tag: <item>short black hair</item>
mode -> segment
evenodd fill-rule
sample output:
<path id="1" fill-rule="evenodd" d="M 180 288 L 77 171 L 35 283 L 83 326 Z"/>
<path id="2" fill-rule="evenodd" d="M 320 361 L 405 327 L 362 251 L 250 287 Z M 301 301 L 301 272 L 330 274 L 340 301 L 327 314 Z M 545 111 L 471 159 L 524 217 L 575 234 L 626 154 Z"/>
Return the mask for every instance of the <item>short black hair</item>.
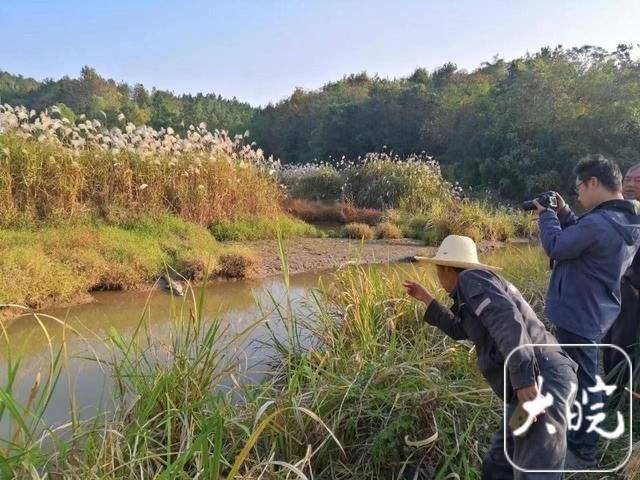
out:
<path id="1" fill-rule="evenodd" d="M 621 191 L 622 187 L 622 175 L 619 166 L 613 161 L 608 159 L 600 154 L 592 154 L 585 157 L 579 161 L 574 170 L 575 175 L 583 182 L 587 182 L 591 177 L 595 177 L 609 190 L 613 192 Z"/>

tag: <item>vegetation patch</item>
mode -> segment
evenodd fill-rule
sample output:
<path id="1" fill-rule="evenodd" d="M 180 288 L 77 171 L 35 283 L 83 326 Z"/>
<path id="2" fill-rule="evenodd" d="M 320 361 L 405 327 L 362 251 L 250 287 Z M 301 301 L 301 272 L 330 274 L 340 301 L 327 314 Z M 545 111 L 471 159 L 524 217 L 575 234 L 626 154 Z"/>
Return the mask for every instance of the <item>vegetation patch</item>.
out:
<path id="1" fill-rule="evenodd" d="M 383 222 L 375 226 L 375 238 L 382 239 L 397 239 L 402 238 L 403 234 L 399 227 L 392 223 L 388 222 Z"/>
<path id="2" fill-rule="evenodd" d="M 322 232 L 316 228 L 298 219 L 283 215 L 279 215 L 272 217 L 255 217 L 247 219 L 237 220 L 223 220 L 215 223 L 211 226 L 210 231 L 215 238 L 220 241 L 248 241 L 264 239 L 276 239 L 279 233 L 283 238 L 298 237 L 323 237 Z"/>
<path id="3" fill-rule="evenodd" d="M 308 478 L 460 478 L 479 480 L 481 456 L 500 420 L 501 403 L 487 387 L 476 367 L 475 351 L 465 343 L 452 340 L 422 320 L 423 307 L 403 294 L 401 282 L 407 276 L 427 286 L 442 303 L 447 301 L 446 292 L 437 288 L 432 269 L 409 264 L 404 274 L 382 272 L 377 266 L 347 266 L 322 284 L 306 314 L 298 316 L 286 299 L 274 309 L 280 317 L 268 321 L 286 335 L 265 335 L 264 342 L 272 351 L 272 371 L 262 382 L 239 385 L 236 373 L 243 350 L 225 336 L 224 326 L 207 314 L 204 297 L 191 299 L 170 323 L 169 344 L 150 335 L 153 319 L 149 310 L 141 316 L 139 326 L 130 337 L 112 329 L 99 350 L 101 363 L 114 377 L 112 396 L 117 409 L 105 415 L 69 423 L 65 428 L 45 424 L 43 415 L 56 383 L 65 378 L 66 349 L 51 342 L 49 367 L 39 374 L 26 405 L 16 398 L 13 389 L 21 374 L 20 360 L 11 355 L 11 342 L 3 338 L 4 357 L 9 374 L 2 387 L 3 403 L 0 420 L 11 429 L 10 437 L 0 438 L 0 476 L 19 479 L 35 471 L 57 478 L 278 478 L 288 471 L 299 471 Z M 534 302 L 549 276 L 541 248 L 501 249 L 482 256 L 483 262 L 500 266 L 539 313 L 541 305 Z M 613 446 L 602 445 L 607 468 L 615 466 Z M 38 433 L 44 428 L 52 442 L 45 448 Z M 256 318 L 243 334 L 264 323 L 264 318 Z M 636 472 L 629 465 L 626 478 L 633 479 Z M 72 404 L 71 418 L 80 417 Z"/>
<path id="4" fill-rule="evenodd" d="M 308 222 L 317 223 L 338 224 L 342 224 L 354 222 L 363 223 L 374 225 L 384 217 L 385 213 L 381 210 L 369 208 L 358 208 L 352 203 L 341 201 L 335 203 L 329 204 L 322 202 L 294 198 L 286 201 L 284 205 L 285 210 L 296 217 Z"/>
<path id="5" fill-rule="evenodd" d="M 224 133 L 209 133 L 204 125 L 189 131 L 186 138 L 178 137 L 171 129 L 156 131 L 149 127 L 127 124 L 125 130 L 103 128 L 97 120 L 72 125 L 43 113 L 31 119 L 25 109 L 0 107 L 0 123 L 8 132 L 0 134 L 0 223 L 7 227 L 49 224 L 81 217 L 89 214 L 113 223 L 125 221 L 131 216 L 169 213 L 206 227 L 217 221 L 238 219 L 253 216 L 274 216 L 280 214 L 281 191 L 275 179 L 274 162 L 264 158 L 261 151 L 243 144 L 242 139 L 231 139 Z"/>
<path id="6" fill-rule="evenodd" d="M 248 251 L 221 245 L 204 228 L 171 215 L 160 215 L 152 217 L 143 217 L 120 226 L 110 225 L 99 219 L 77 223 L 32 229 L 0 230 L 0 276 L 11 280 L 0 285 L 0 303 L 17 303 L 36 309 L 53 303 L 73 301 L 76 296 L 92 290 L 137 288 L 151 283 L 167 268 L 174 269 L 189 279 L 202 280 L 206 265 L 214 274 L 220 266 L 220 255 L 233 255 L 238 265 L 246 255 L 248 273 L 255 260 Z M 233 275 L 242 276 L 244 271 L 236 268 Z"/>
<path id="7" fill-rule="evenodd" d="M 225 278 L 245 278 L 254 276 L 256 273 L 258 265 L 258 261 L 256 255 L 246 250 L 222 254 L 219 259 L 219 263 L 217 271 L 218 275 Z"/>
<path id="8" fill-rule="evenodd" d="M 369 225 L 360 223 L 349 223 L 342 228 L 343 236 L 347 238 L 362 240 L 370 240 L 374 238 L 374 231 Z"/>

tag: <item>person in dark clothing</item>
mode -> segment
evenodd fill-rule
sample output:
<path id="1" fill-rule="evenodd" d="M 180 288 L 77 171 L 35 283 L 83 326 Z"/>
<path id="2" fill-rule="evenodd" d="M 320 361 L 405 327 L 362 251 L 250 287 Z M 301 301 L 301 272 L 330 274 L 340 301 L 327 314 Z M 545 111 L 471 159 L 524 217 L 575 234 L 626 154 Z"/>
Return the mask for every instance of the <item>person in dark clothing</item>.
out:
<path id="1" fill-rule="evenodd" d="M 503 424 L 493 437 L 489 451 L 483 458 L 482 480 L 523 479 L 561 479 L 565 460 L 568 423 L 566 404 L 573 405 L 575 393 L 570 384 L 577 388 L 576 364 L 562 350 L 555 339 L 545 328 L 517 288 L 494 272 L 495 268 L 479 263 L 474 241 L 467 237 L 451 235 L 444 239 L 434 258 L 415 257 L 436 264 L 439 281 L 452 298 L 453 306 L 449 309 L 437 302 L 425 288 L 415 282 L 405 281 L 404 285 L 409 295 L 426 304 L 425 321 L 457 340 L 470 339 L 476 347 L 478 368 L 497 396 L 507 403 L 505 418 L 510 418 L 519 403 L 524 405 L 550 393 L 553 401 L 528 429 L 524 435 L 515 435 L 510 426 Z M 556 473 L 534 473 L 521 470 L 545 470 Z M 514 468 L 505 455 L 505 449 L 516 468 Z"/>
<path id="2" fill-rule="evenodd" d="M 631 265 L 622 277 L 621 286 L 621 311 L 617 319 L 604 337 L 603 342 L 613 344 L 623 349 L 629 356 L 632 362 L 632 372 L 636 366 L 636 359 L 639 353 L 638 344 L 640 333 L 640 253 L 637 253 Z M 608 375 L 615 371 L 620 388 L 628 384 L 629 378 L 628 365 L 623 354 L 616 349 L 604 349 L 603 356 L 603 363 L 605 374 Z M 636 164 L 628 170 L 624 178 L 622 189 L 622 193 L 625 199 L 640 201 L 640 164 Z"/>
<path id="3" fill-rule="evenodd" d="M 555 334 L 560 344 L 573 344 L 588 345 L 565 347 L 566 352 L 578 363 L 579 399 L 585 392 L 589 405 L 600 405 L 604 399 L 602 392 L 588 390 L 596 385 L 596 377 L 599 373 L 599 349 L 592 345 L 599 344 L 620 313 L 621 297 L 620 283 L 624 272 L 628 269 L 637 251 L 640 240 L 640 211 L 636 202 L 624 200 L 621 191 L 622 177 L 617 164 L 599 155 L 592 155 L 580 161 L 575 170 L 577 199 L 588 212 L 577 218 L 559 195 L 557 209 L 545 208 L 535 201 L 539 214 L 540 239 L 545 252 L 555 262 L 546 298 L 545 312 L 547 317 L 557 328 Z M 587 469 L 596 465 L 595 451 L 599 437 L 597 432 L 589 430 L 589 422 L 582 422 L 580 428 L 569 432 L 567 464 L 575 469 Z"/>

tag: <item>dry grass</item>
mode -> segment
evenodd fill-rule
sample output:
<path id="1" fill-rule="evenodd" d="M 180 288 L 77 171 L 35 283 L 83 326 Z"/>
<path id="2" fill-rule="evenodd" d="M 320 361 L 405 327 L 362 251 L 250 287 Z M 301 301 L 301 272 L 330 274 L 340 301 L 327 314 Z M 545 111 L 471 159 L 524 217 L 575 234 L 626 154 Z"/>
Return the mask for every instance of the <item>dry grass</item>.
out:
<path id="1" fill-rule="evenodd" d="M 136 152 L 114 152 L 95 149 L 77 151 L 61 146 L 5 134 L 0 136 L 0 218 L 4 225 L 39 222 L 48 222 L 72 219 L 90 213 L 116 223 L 125 221 L 130 215 L 162 213 L 172 213 L 192 222 L 207 226 L 218 220 L 233 219 L 250 216 L 274 215 L 280 212 L 280 191 L 276 181 L 261 169 L 241 163 L 224 154 L 186 153 L 175 158 L 160 154 L 151 160 Z"/>
<path id="2" fill-rule="evenodd" d="M 343 227 L 342 233 L 344 237 L 353 239 L 364 240 L 370 240 L 374 238 L 374 231 L 369 225 L 360 223 L 349 223 Z"/>
<path id="3" fill-rule="evenodd" d="M 104 128 L 98 120 L 85 120 L 73 125 L 55 109 L 38 114 L 20 107 L 0 106 L 0 146 L 0 220 L 5 226 L 17 223 L 68 220 L 90 212 L 110 220 L 121 220 L 131 214 L 171 213 L 204 226 L 218 220 L 280 213 L 280 189 L 275 175 L 278 162 L 271 158 L 265 159 L 261 150 L 245 144 L 242 136 L 231 139 L 225 132 L 209 132 L 204 124 L 189 128 L 184 138 L 175 134 L 171 128 L 156 130 L 150 127 L 123 123 L 122 128 Z"/>
<path id="4" fill-rule="evenodd" d="M 625 479 L 628 480 L 640 480 L 640 443 L 634 444 L 633 452 L 631 458 L 624 471 Z"/>
<path id="5" fill-rule="evenodd" d="M 382 222 L 375 227 L 375 237 L 379 239 L 398 239 L 403 237 L 402 232 L 398 226 L 392 223 L 388 222 Z"/>
<path id="6" fill-rule="evenodd" d="M 380 221 L 385 214 L 382 210 L 367 208 L 357 208 L 352 203 L 344 202 L 337 202 L 330 205 L 317 201 L 312 201 L 301 199 L 287 199 L 284 204 L 284 208 L 287 212 L 296 217 L 308 222 L 327 223 L 339 223 L 343 224 L 352 222 L 365 223 L 369 225 L 374 225 Z"/>
<path id="7" fill-rule="evenodd" d="M 426 212 L 415 214 L 404 213 L 401 222 L 403 232 L 409 237 L 424 239 L 428 245 L 438 245 L 443 238 L 450 234 L 457 234 L 472 237 L 474 241 L 489 240 L 505 241 L 515 236 L 532 237 L 537 231 L 537 222 L 535 217 L 530 214 L 512 212 L 502 208 L 491 207 L 482 202 L 471 200 L 454 200 L 445 198 L 433 201 Z"/>
<path id="8" fill-rule="evenodd" d="M 217 271 L 218 275 L 225 278 L 249 278 L 255 276 L 259 263 L 257 257 L 249 251 L 245 251 L 243 252 L 237 252 L 222 254 L 219 259 L 219 265 Z"/>

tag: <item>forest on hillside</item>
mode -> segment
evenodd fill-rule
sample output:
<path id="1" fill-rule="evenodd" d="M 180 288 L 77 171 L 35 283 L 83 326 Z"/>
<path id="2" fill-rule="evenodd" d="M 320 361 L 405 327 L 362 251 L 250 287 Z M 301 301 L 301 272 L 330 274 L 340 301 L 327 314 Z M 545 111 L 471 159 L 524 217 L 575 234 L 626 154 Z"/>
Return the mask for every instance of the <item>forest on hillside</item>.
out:
<path id="1" fill-rule="evenodd" d="M 269 154 L 280 158 L 283 163 L 302 163 L 332 159 L 339 162 L 343 157 L 354 160 L 369 152 L 385 150 L 401 157 L 423 152 L 438 158 L 446 175 L 466 185 L 491 190 L 506 198 L 519 198 L 545 189 L 569 190 L 573 182 L 572 168 L 582 155 L 597 152 L 613 157 L 625 168 L 640 160 L 640 64 L 631 45 L 621 45 L 612 52 L 595 46 L 546 48 L 513 60 L 494 58 L 471 72 L 460 69 L 452 62 L 431 71 L 419 68 L 406 78 L 386 79 L 364 73 L 350 75 L 315 90 L 296 89 L 288 99 L 259 108 L 212 94 L 182 95 L 103 79 L 94 69 L 84 67 L 79 78 L 39 81 L 0 71 L 0 102 L 36 109 L 58 104 L 63 114 L 73 121 L 84 113 L 90 118 L 103 118 L 107 126 L 119 126 L 123 117 L 136 124 L 148 123 L 156 128 L 171 127 L 179 132 L 205 121 L 210 129 L 225 129 L 235 134 L 250 130 L 250 137 Z"/>

